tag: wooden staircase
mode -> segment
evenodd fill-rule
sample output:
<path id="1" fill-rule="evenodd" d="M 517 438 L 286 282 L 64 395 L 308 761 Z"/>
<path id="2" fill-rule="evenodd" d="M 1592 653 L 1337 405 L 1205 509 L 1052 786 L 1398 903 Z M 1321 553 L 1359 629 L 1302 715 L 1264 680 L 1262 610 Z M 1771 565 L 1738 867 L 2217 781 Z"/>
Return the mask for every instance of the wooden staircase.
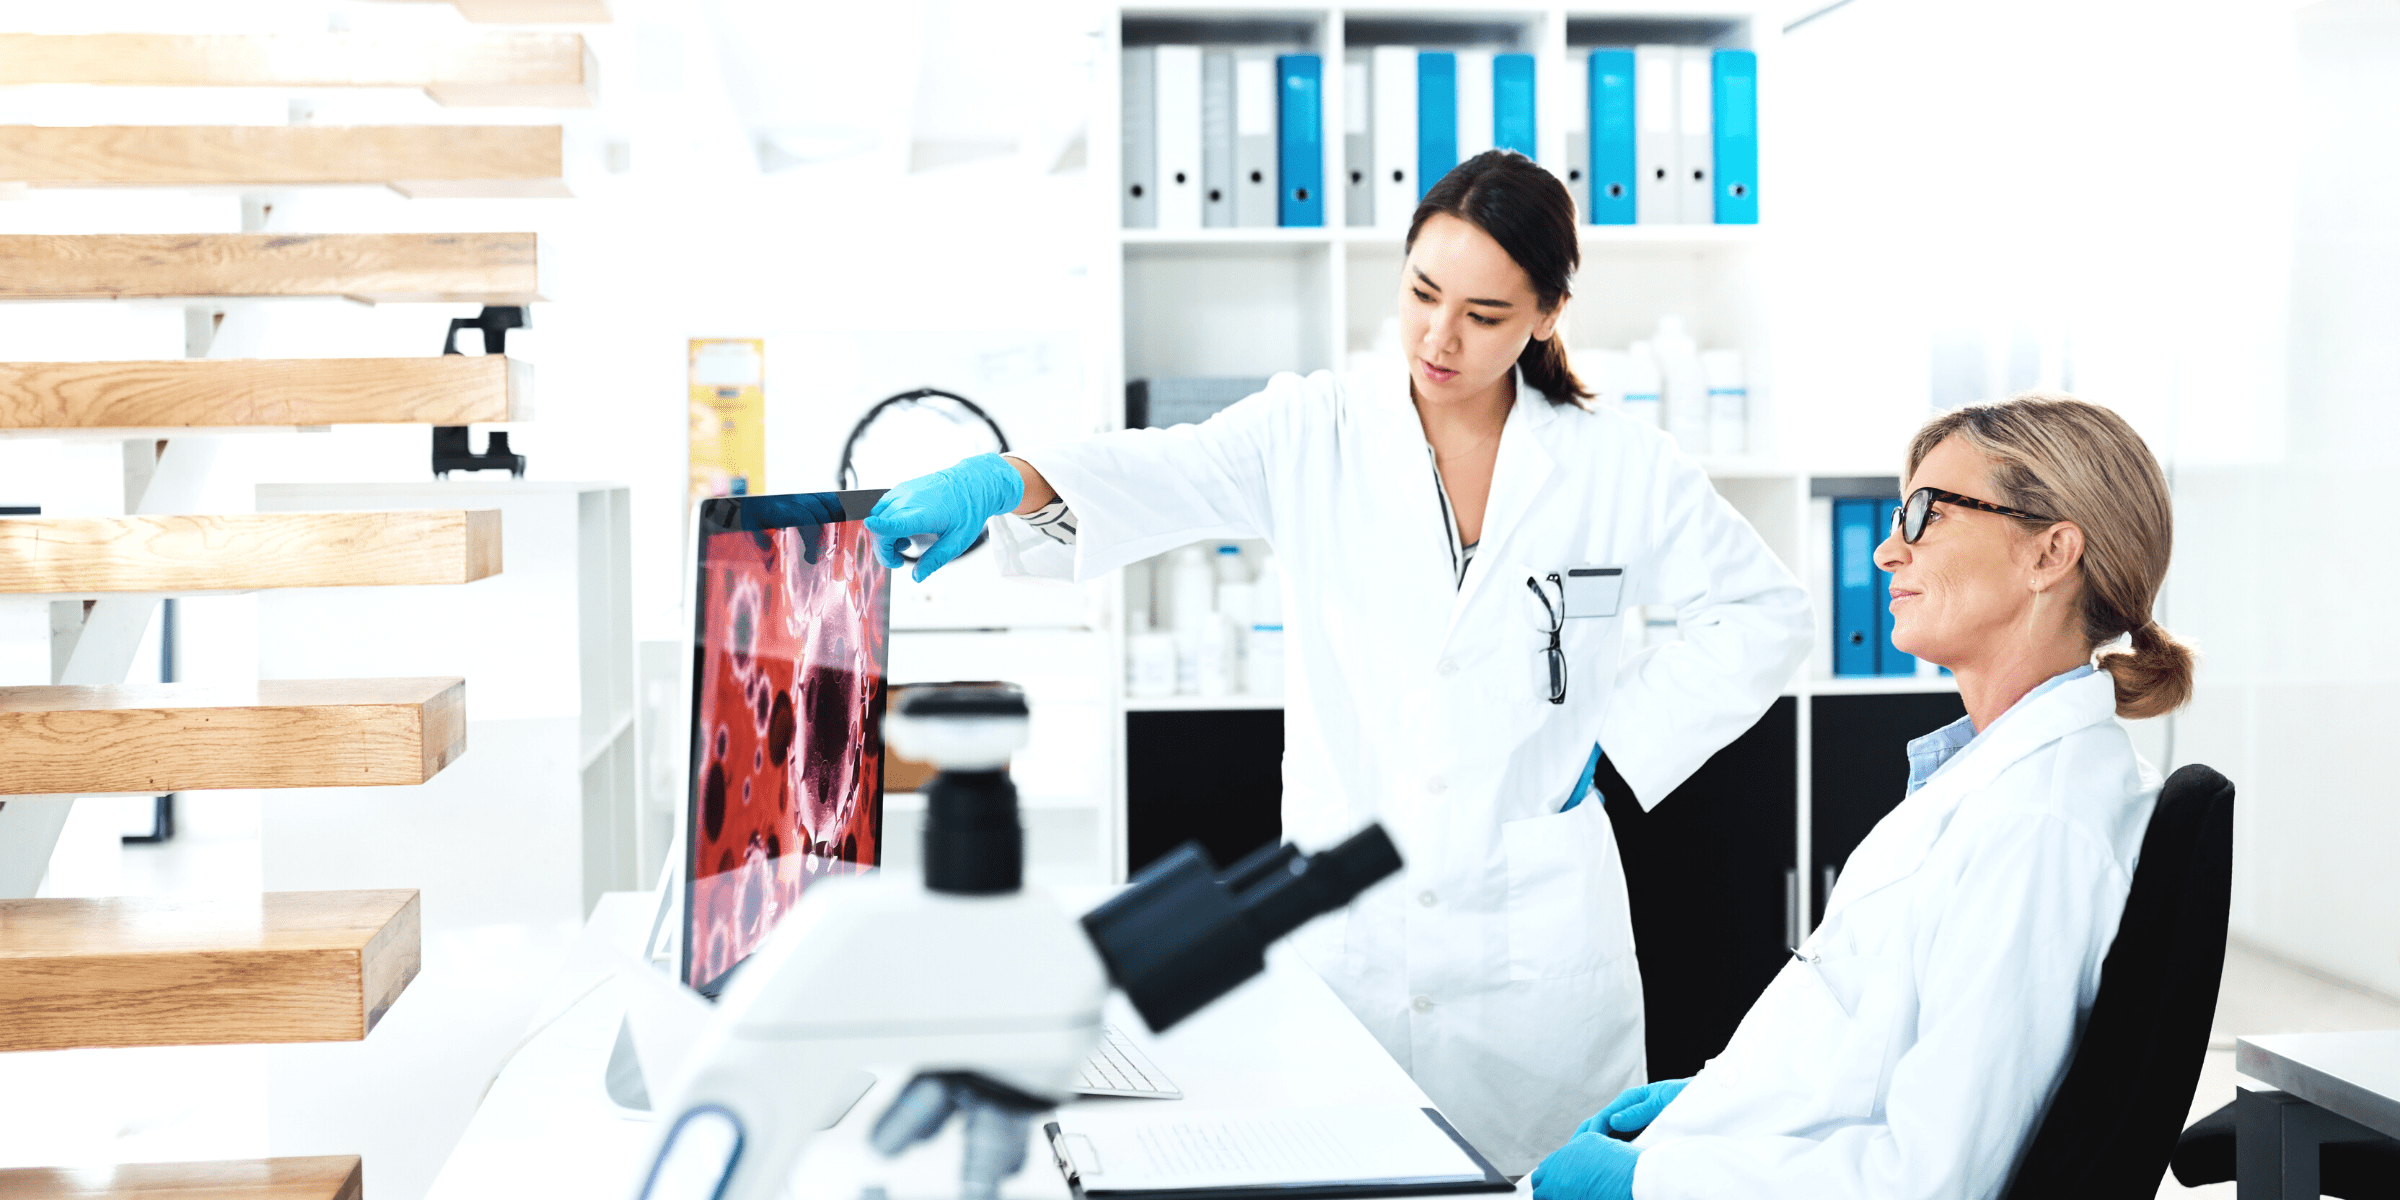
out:
<path id="1" fill-rule="evenodd" d="M 113 436 L 125 440 L 125 517 L 0 517 L 0 593 L 51 597 L 53 685 L 0 688 L 0 1050 L 357 1040 L 366 1036 L 419 970 L 421 905 L 415 890 L 292 892 L 217 898 L 28 899 L 49 842 L 8 844 L 13 830 L 55 840 L 66 794 L 422 784 L 465 751 L 464 681 L 454 678 L 265 681 L 237 688 L 121 684 L 156 596 L 274 588 L 464 584 L 501 572 L 499 512 L 490 510 L 193 515 L 213 443 L 188 431 L 368 423 L 452 426 L 528 418 L 530 369 L 504 356 L 266 361 L 206 358 L 217 303 L 187 311 L 187 361 L 0 363 L 0 434 Z M 298 297 L 523 304 L 539 299 L 537 240 L 531 233 L 305 233 L 274 230 L 269 193 L 245 196 L 243 233 L 0 235 L 0 300 Z M 28 188 L 386 186 L 408 197 L 566 197 L 558 125 L 231 126 L 0 126 L 0 196 Z M 463 35 L 0 35 L 0 77 L 9 82 L 144 87 L 415 88 L 444 105 L 590 106 L 596 65 L 580 34 L 518 31 Z M 360 1158 L 338 1157 L 0 1171 L 0 1197 L 357 1200 L 363 1188 Z M 608 21 L 605 0 L 453 0 L 469 21 Z"/>
<path id="2" fill-rule="evenodd" d="M 361 1200 L 363 1167 L 357 1155 L 202 1162 L 125 1164 L 109 1167 L 0 1169 L 0 1197 L 9 1200 Z"/>
<path id="3" fill-rule="evenodd" d="M 469 301 L 503 306 L 538 301 L 537 238 L 533 233 L 418 234 L 346 234 L 212 233 L 194 234 L 0 235 L 0 299 L 35 300 L 201 297 L 342 297 L 370 303 L 409 301 Z"/>
<path id="4" fill-rule="evenodd" d="M 0 33 L 0 76 L 13 84 L 70 84 L 164 87 L 417 88 L 442 105 L 557 107 L 589 107 L 595 99 L 596 65 L 580 34 L 518 32 L 455 37 L 417 37 L 353 34 L 189 35 L 118 33 L 63 35 Z"/>
<path id="5" fill-rule="evenodd" d="M 383 424 L 459 425 L 513 421 L 530 414 L 532 385 L 531 365 L 502 356 L 443 355 L 393 359 L 199 359 L 144 361 L 0 363 L 0 430 L 185 429 Z"/>
<path id="6" fill-rule="evenodd" d="M 568 197 L 562 174 L 562 133 L 558 126 L 168 126 L 0 126 L 0 182 L 39 187 L 157 186 L 176 187 L 258 187 L 353 184 L 385 185 L 409 197 Z"/>
<path id="7" fill-rule="evenodd" d="M 420 902 L 415 890 L 268 893 L 258 896 L 193 899 L 130 898 L 0 900 L 0 1052 L 106 1046 L 150 1046 L 359 1040 L 366 1036 L 419 969 Z"/>

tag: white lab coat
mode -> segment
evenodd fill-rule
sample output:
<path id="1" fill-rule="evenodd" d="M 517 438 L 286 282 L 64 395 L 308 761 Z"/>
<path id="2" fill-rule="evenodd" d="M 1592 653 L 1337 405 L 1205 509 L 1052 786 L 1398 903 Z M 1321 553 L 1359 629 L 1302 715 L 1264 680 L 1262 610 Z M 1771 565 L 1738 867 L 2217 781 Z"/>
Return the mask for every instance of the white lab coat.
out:
<path id="1" fill-rule="evenodd" d="M 1407 863 L 1401 875 L 1301 933 L 1303 954 L 1468 1137 L 1508 1173 L 1526 1171 L 1618 1090 L 1644 1078 L 1641 994 L 1616 843 L 1600 802 L 1561 812 L 1596 740 L 1645 805 L 1654 804 L 1763 713 L 1806 651 L 1806 595 L 1755 534 L 1662 434 L 1617 414 L 1556 406 L 1522 383 L 1502 436 L 1479 545 L 1461 586 L 1453 572 L 1450 532 L 1431 457 L 1403 375 L 1276 375 L 1266 389 L 1200 425 L 1110 434 L 1024 455 L 1066 499 L 1080 522 L 1074 574 L 1083 580 L 1202 538 L 1266 538 L 1282 563 L 1287 667 L 1282 815 L 1286 839 L 1313 850 L 1381 820 Z M 1547 702 L 1547 623 L 1525 580 L 1583 564 L 1626 568 L 1621 615 L 1642 604 L 1674 607 L 1683 641 L 1625 657 L 1620 617 L 1568 620 L 1562 639 L 1572 666 L 1565 704 Z M 1000 520 L 1006 554 L 1047 538 Z"/>
<path id="2" fill-rule="evenodd" d="M 1991 725 L 1872 830 L 1846 863 L 1820 927 L 1759 998 L 1727 1046 L 1642 1135 L 1632 1193 L 1639 1200 L 1823 1197 L 1843 1200 L 1989 1197 L 1999 1194 L 2060 1077 L 2095 994 L 2160 783 L 2114 719 L 2113 679 L 2102 671 L 2025 700 Z"/>

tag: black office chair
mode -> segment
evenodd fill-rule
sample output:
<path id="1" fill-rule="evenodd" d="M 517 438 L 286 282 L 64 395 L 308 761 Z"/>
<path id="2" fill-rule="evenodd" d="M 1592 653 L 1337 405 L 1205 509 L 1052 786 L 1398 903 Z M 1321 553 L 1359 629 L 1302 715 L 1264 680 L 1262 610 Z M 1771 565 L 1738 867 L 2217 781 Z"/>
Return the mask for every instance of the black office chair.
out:
<path id="1" fill-rule="evenodd" d="M 2142 842 L 2140 857 L 2094 1004 L 2063 1080 L 2019 1161 L 2006 1200 L 2113 1200 L 2154 1195 L 2173 1155 L 2205 1055 L 2223 966 L 2231 881 L 2233 785 L 2207 766 L 2186 765 L 2166 780 Z"/>

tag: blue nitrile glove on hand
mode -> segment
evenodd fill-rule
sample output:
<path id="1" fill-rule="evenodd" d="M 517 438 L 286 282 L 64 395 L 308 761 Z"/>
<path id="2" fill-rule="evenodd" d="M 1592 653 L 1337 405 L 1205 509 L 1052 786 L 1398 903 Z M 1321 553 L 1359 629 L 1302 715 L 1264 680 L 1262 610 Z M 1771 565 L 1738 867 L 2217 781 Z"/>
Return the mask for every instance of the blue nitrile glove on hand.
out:
<path id="1" fill-rule="evenodd" d="M 1610 1133 L 1631 1134 L 1646 1128 L 1691 1081 L 1687 1078 L 1659 1081 L 1626 1089 L 1600 1111 L 1579 1126 L 1576 1133 L 1595 1133 L 1605 1135 Z"/>
<path id="2" fill-rule="evenodd" d="M 1580 1132 L 1544 1160 L 1530 1176 L 1534 1200 L 1630 1200 L 1639 1149 L 1598 1132 Z"/>
<path id="3" fill-rule="evenodd" d="M 938 540 L 918 559 L 913 578 L 920 582 L 972 546 L 990 518 L 1011 512 L 1023 501 L 1024 481 L 1017 469 L 997 454 L 990 453 L 969 457 L 949 468 L 896 485 L 876 502 L 864 525 L 879 538 L 878 553 L 887 567 L 897 570 L 906 564 L 900 548 L 910 536 L 933 535 Z"/>

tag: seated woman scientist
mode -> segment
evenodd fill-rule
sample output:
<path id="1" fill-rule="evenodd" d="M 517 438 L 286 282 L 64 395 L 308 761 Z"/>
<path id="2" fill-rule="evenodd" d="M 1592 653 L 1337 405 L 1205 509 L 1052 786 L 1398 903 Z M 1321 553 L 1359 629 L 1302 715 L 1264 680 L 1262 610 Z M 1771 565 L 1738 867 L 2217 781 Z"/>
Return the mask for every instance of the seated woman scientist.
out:
<path id="1" fill-rule="evenodd" d="M 2191 654 L 2149 616 L 2170 559 L 2172 515 L 2162 471 L 2136 432 L 2111 411 L 2069 397 L 2033 394 L 1941 414 L 1918 433 L 1907 451 L 1908 496 L 1876 558 L 1890 573 L 1895 646 L 1953 670 L 1969 715 L 1909 744 L 1909 796 L 1862 840 L 1830 894 L 1825 920 L 1757 1000 L 1724 1050 L 1695 1077 L 1628 1089 L 1532 1173 L 1535 1200 L 1773 1197 L 1990 1197 L 1998 1194 L 2066 1066 L 2080 1024 L 2093 1002 L 2160 782 L 2112 717 L 2147 718 L 2176 709 L 2191 692 Z M 2097 648 L 2129 634 L 2131 649 L 2092 657 Z M 1644 1131 L 1629 1145 L 1606 1133 Z"/>

